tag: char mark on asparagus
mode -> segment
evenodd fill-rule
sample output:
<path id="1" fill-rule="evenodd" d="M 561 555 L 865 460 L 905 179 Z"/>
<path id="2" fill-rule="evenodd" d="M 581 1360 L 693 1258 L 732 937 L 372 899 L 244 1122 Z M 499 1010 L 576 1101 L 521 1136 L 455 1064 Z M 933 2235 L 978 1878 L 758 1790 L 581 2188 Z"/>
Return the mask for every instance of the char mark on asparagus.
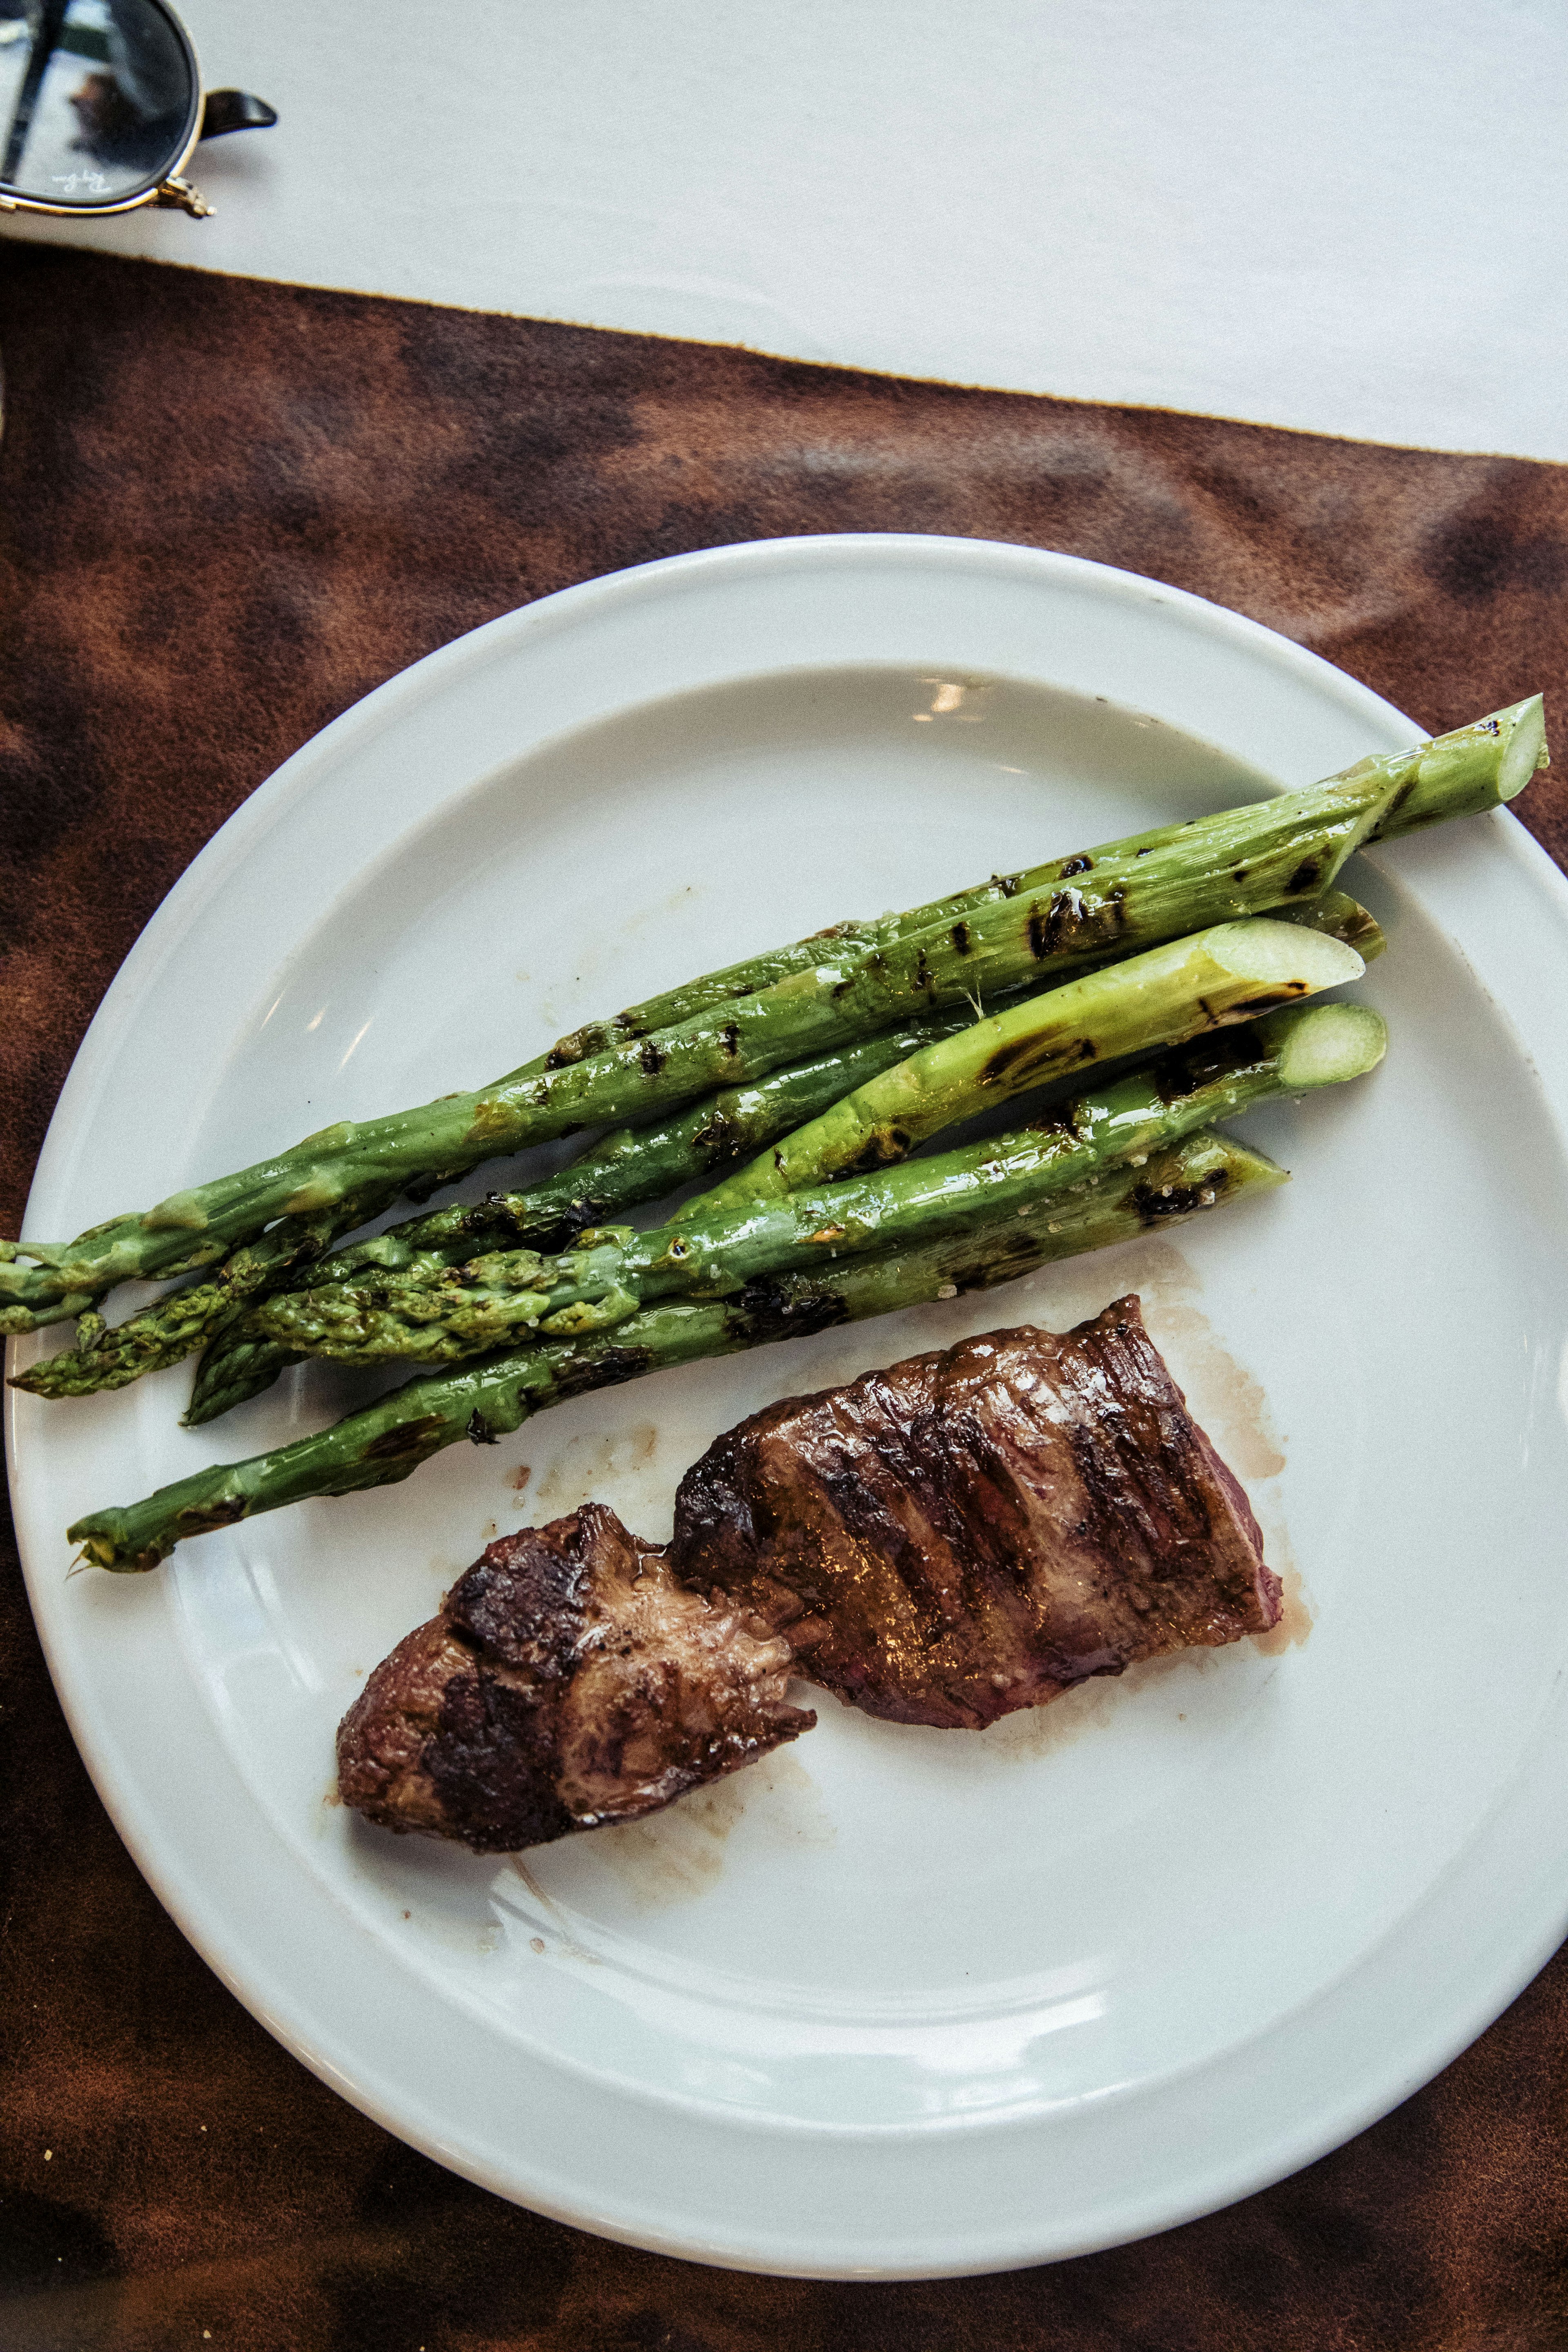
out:
<path id="1" fill-rule="evenodd" d="M 517 1851 L 606 1822 L 635 1819 L 749 1762 L 815 1724 L 815 1716 L 786 1702 L 791 1645 L 778 1637 L 753 1638 L 740 1626 L 733 1604 L 684 1591 L 668 1571 L 661 1549 L 638 1543 L 608 1508 L 591 1503 L 572 1517 L 494 1542 L 446 1597 L 440 1614 L 408 1636 L 374 1671 L 338 1730 L 339 1783 L 343 1801 L 387 1828 L 447 1836 L 480 1852 Z"/>
<path id="2" fill-rule="evenodd" d="M 827 1391 L 772 1405 L 720 1439 L 680 1482 L 670 1560 L 683 1580 L 739 1609 L 752 1633 L 783 1634 L 796 1649 L 801 1673 L 872 1715 L 941 1727 L 978 1727 L 1152 1654 L 1267 1631 L 1279 1617 L 1279 1582 L 1263 1563 L 1261 1534 L 1239 1487 L 1194 1420 L 1143 1325 L 1137 1297 L 1124 1297 L 1064 1337 L 1026 1327 L 922 1355 Z"/>

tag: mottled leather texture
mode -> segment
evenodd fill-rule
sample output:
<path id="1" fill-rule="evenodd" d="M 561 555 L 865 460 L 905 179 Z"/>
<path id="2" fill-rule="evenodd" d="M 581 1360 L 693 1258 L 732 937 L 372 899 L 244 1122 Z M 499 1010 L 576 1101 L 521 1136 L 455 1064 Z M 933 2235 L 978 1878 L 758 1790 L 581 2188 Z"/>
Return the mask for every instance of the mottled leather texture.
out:
<path id="1" fill-rule="evenodd" d="M 1323 653 L 1437 730 L 1544 685 L 1560 737 L 1568 661 L 1568 468 L 1350 444 L 1230 423 L 877 378 L 705 347 L 256 283 L 11 243 L 0 247 L 0 331 L 9 410 L 0 457 L 0 1230 L 14 1232 L 53 1103 L 97 1003 L 158 901 L 224 818 L 301 741 L 378 682 L 461 632 L 537 595 L 647 558 L 775 533 L 934 530 L 1016 541 L 1098 558 L 1215 598 Z M 1351 2145 L 1243 2205 L 1142 2244 L 1010 2276 L 910 2285 L 809 2284 L 726 2273 L 621 2249 L 510 2207 L 401 2147 L 289 2058 L 205 1969 L 141 1881 L 88 1782 L 51 1691 L 10 1547 L 0 1560 L 4 1890 L 0 1894 L 0 2345 L 7 2352 L 1561 2352 L 1568 2344 L 1568 1966 L 1562 1956 L 1444 2075 Z M 1544 778 L 1518 804 L 1540 839 L 1568 854 L 1568 790 Z"/>

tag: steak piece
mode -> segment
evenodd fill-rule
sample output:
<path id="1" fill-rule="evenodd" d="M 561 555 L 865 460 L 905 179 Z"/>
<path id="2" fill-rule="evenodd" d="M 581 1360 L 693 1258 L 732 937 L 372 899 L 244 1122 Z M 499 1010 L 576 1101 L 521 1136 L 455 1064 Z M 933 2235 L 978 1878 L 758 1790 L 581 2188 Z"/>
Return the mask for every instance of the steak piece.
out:
<path id="1" fill-rule="evenodd" d="M 1263 1563 L 1261 1535 L 1242 1491 L 1197 1426 L 1143 1325 L 1138 1298 L 1129 1296 L 1062 1337 L 1027 1327 L 987 1335 L 762 1411 L 717 1441 L 680 1482 L 669 1559 L 683 1581 L 739 1605 L 751 1632 L 785 1635 L 805 1675 L 874 1716 L 941 1727 L 978 1727 L 1152 1654 L 1263 1633 L 1279 1620 L 1280 1584 Z"/>
<path id="2" fill-rule="evenodd" d="M 680 1589 L 658 1549 L 639 1543 L 609 1509 L 591 1502 L 572 1517 L 493 1542 L 447 1594 L 439 1615 L 411 1633 L 375 1669 L 338 1729 L 339 1787 L 343 1801 L 382 1825 L 456 1838 L 479 1852 L 510 1852 L 658 1810 L 688 1790 L 723 1776 L 814 1726 L 816 1717 L 785 1702 L 793 1652 L 781 1638 L 753 1638 L 739 1626 L 734 1607 Z"/>

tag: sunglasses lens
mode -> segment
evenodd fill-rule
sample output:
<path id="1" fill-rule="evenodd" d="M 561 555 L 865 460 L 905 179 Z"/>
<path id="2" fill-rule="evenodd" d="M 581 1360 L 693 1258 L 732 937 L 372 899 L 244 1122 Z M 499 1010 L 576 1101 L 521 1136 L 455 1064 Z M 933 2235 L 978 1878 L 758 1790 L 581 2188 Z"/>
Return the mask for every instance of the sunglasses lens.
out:
<path id="1" fill-rule="evenodd" d="M 156 0 L 0 0 L 0 187 L 53 205 L 88 211 L 123 200 L 160 182 L 177 164 L 194 129 L 198 89 L 189 53 L 172 20 Z"/>

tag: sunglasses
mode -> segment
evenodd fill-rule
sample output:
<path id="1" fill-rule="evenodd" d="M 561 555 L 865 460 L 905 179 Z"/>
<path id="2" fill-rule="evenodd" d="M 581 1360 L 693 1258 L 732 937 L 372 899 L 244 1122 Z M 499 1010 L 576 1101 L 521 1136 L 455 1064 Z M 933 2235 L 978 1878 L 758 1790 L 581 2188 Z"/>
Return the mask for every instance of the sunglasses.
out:
<path id="1" fill-rule="evenodd" d="M 198 218 L 211 211 L 199 191 L 181 175 L 199 142 L 243 129 L 269 127 L 278 118 L 266 103 L 237 89 L 205 92 L 195 48 L 184 26 L 163 0 L 0 0 L 0 212 L 69 216 L 117 214 L 151 205 L 179 208 Z"/>

